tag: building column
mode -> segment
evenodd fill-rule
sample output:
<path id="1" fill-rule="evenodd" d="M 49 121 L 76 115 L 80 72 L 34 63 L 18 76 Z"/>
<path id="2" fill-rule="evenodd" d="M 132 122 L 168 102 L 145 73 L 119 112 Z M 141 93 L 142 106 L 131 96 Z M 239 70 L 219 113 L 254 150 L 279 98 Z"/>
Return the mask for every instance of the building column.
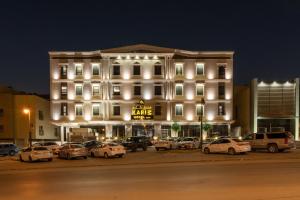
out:
<path id="1" fill-rule="evenodd" d="M 296 108 L 295 113 L 295 140 L 297 140 L 298 142 L 299 138 L 299 78 L 296 78 L 295 81 L 296 85 L 295 90 L 296 99 L 295 97 L 295 110 Z"/>
<path id="2" fill-rule="evenodd" d="M 257 79 L 253 79 L 251 82 L 251 110 L 252 108 L 251 117 L 251 128 L 252 132 L 256 133 L 257 131 L 257 105 L 258 107 L 257 102 Z"/>

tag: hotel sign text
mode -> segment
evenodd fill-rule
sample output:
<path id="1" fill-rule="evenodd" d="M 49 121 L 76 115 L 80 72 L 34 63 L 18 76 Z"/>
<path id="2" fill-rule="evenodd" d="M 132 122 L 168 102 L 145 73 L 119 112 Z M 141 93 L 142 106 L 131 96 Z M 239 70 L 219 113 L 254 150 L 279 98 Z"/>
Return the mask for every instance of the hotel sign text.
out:
<path id="1" fill-rule="evenodd" d="M 153 119 L 153 115 L 152 108 L 151 106 L 146 106 L 145 107 L 144 102 L 145 101 L 141 100 L 136 105 L 132 107 L 131 119 L 134 120 L 149 120 Z"/>

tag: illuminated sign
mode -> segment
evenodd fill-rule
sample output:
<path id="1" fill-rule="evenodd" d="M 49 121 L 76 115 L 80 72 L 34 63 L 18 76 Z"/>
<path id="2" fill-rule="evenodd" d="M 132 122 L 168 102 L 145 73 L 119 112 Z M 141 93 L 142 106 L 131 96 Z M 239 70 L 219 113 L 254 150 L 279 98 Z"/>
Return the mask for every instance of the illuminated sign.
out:
<path id="1" fill-rule="evenodd" d="M 153 119 L 153 115 L 152 108 L 151 106 L 146 106 L 145 107 L 144 102 L 145 101 L 141 100 L 136 105 L 132 107 L 131 119 L 134 120 L 149 120 Z"/>

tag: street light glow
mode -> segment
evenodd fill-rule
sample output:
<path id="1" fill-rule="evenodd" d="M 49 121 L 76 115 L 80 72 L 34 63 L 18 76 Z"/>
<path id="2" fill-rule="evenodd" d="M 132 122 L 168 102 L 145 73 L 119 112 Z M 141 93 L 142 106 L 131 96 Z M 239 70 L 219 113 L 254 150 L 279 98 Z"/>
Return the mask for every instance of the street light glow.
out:
<path id="1" fill-rule="evenodd" d="M 30 109 L 26 108 L 24 108 L 23 111 L 24 114 L 29 114 L 30 113 Z"/>

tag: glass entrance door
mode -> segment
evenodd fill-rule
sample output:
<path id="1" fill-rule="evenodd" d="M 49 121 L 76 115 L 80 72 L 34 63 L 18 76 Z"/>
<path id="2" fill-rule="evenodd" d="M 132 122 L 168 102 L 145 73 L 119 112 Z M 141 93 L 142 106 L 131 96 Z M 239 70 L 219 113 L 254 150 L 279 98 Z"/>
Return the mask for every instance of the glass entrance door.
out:
<path id="1" fill-rule="evenodd" d="M 152 125 L 133 125 L 132 128 L 132 136 L 142 136 L 153 137 L 154 135 L 154 126 Z"/>

